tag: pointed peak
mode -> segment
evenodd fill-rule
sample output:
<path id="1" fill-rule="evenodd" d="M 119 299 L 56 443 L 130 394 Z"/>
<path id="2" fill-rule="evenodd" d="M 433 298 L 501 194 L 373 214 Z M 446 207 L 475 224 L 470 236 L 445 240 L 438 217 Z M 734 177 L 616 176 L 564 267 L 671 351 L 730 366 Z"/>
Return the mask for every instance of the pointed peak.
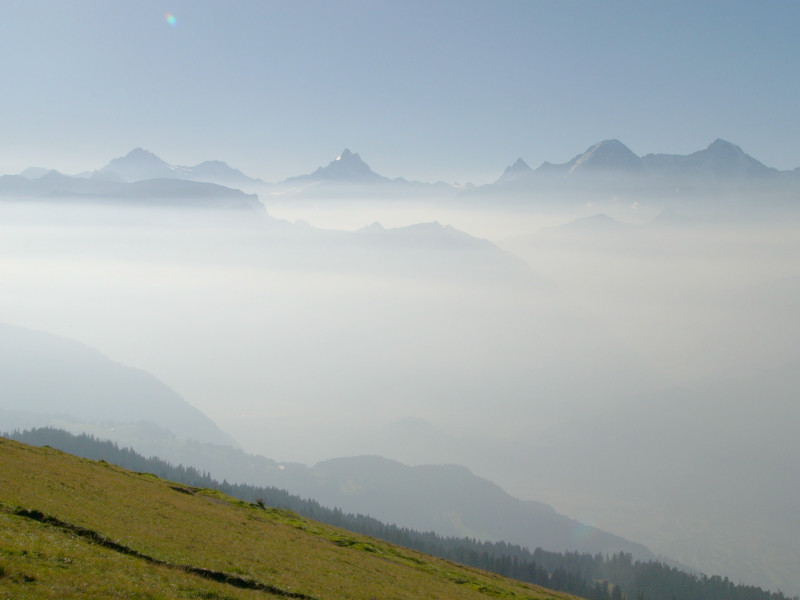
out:
<path id="1" fill-rule="evenodd" d="M 352 153 L 347 147 L 339 155 L 335 160 L 337 161 L 360 160 L 360 156 L 356 153 Z"/>
<path id="2" fill-rule="evenodd" d="M 707 151 L 720 152 L 734 153 L 739 154 L 744 154 L 743 150 L 738 146 L 726 140 L 720 138 L 716 138 L 706 149 Z"/>
<path id="3" fill-rule="evenodd" d="M 518 158 L 511 166 L 506 169 L 506 171 L 528 171 L 532 170 L 528 164 L 521 158 Z"/>
<path id="4" fill-rule="evenodd" d="M 329 163 L 328 167 L 339 170 L 340 169 L 352 169 L 369 170 L 368 165 L 363 161 L 358 153 L 353 153 L 346 147 L 335 159 Z"/>
<path id="5" fill-rule="evenodd" d="M 528 164 L 522 159 L 518 158 L 512 165 L 506 168 L 501 176 L 496 183 L 507 183 L 524 177 L 533 171 Z"/>
<path id="6" fill-rule="evenodd" d="M 740 176 L 768 175 L 774 171 L 747 154 L 738 146 L 725 140 L 718 138 L 707 147 L 688 156 L 687 159 L 698 168 L 728 177 L 733 175 Z"/>
<path id="7" fill-rule="evenodd" d="M 640 159 L 624 144 L 616 139 L 608 139 L 599 142 L 589 148 L 581 155 L 575 158 L 569 168 L 570 172 L 578 170 L 623 170 L 628 171 L 641 169 Z"/>
<path id="8" fill-rule="evenodd" d="M 151 152 L 139 147 L 132 149 L 126 156 L 113 159 L 98 171 L 105 176 L 113 173 L 118 179 L 129 182 L 163 177 L 172 177 L 175 171 L 173 167 Z"/>
<path id="9" fill-rule="evenodd" d="M 367 163 L 362 160 L 359 154 L 352 152 L 346 147 L 337 158 L 333 160 L 326 166 L 320 167 L 312 173 L 287 179 L 286 182 L 294 182 L 308 180 L 317 182 L 322 181 L 326 182 L 363 184 L 371 182 L 375 183 L 391 181 L 389 179 L 373 172 Z"/>

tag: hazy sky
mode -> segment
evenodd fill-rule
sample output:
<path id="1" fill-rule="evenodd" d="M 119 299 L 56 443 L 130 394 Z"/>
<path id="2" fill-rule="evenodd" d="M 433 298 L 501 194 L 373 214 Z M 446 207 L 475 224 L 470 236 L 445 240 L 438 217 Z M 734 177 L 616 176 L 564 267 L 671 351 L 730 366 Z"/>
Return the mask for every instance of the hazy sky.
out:
<path id="1" fill-rule="evenodd" d="M 690 153 L 722 136 L 765 163 L 783 170 L 800 166 L 800 40 L 800 2 L 796 0 L 744 1 L 575 1 L 571 0 L 392 2 L 368 0 L 198 2 L 194 0 L 102 2 L 96 0 L 50 1 L 3 2 L 0 12 L 0 140 L 0 173 L 13 173 L 33 164 L 72 172 L 93 169 L 139 145 L 178 165 L 219 158 L 251 175 L 274 181 L 317 168 L 349 146 L 381 174 L 415 179 L 484 182 L 493 179 L 519 155 L 535 167 L 542 161 L 564 162 L 600 139 L 617 137 L 639 155 L 654 152 Z"/>

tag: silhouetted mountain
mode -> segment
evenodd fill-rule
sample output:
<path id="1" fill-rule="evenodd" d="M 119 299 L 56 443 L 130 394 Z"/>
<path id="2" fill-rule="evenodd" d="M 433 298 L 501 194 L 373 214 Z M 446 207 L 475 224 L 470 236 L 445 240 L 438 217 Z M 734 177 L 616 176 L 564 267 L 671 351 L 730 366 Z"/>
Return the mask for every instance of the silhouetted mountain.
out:
<path id="1" fill-rule="evenodd" d="M 261 180 L 252 178 L 246 175 L 237 169 L 230 167 L 227 163 L 217 160 L 205 161 L 193 167 L 181 167 L 185 169 L 190 169 L 189 178 L 193 180 L 210 182 L 231 187 L 250 186 L 263 183 Z"/>
<path id="2" fill-rule="evenodd" d="M 358 154 L 345 149 L 339 156 L 324 167 L 319 167 L 312 173 L 291 177 L 272 187 L 273 197 L 305 198 L 319 198 L 324 197 L 348 199 L 384 197 L 410 197 L 414 196 L 447 197 L 455 195 L 458 189 L 451 185 L 442 182 L 430 183 L 411 181 L 401 178 L 390 179 L 375 172 L 361 158 Z"/>
<path id="3" fill-rule="evenodd" d="M 365 184 L 387 183 L 391 180 L 374 172 L 361 158 L 358 153 L 352 153 L 349 149 L 345 149 L 339 156 L 324 167 L 320 167 L 310 174 L 288 178 L 284 183 L 297 183 L 301 184 L 318 183 L 328 183 Z"/>
<path id="4" fill-rule="evenodd" d="M 0 417 L 5 429 L 56 424 L 84 430 L 100 424 L 136 424 L 142 421 L 156 423 L 176 436 L 220 444 L 236 445 L 234 441 L 201 412 L 187 403 L 176 393 L 149 373 L 113 362 L 95 350 L 80 343 L 53 335 L 0 323 Z"/>
<path id="5" fill-rule="evenodd" d="M 640 158 L 618 140 L 611 139 L 599 142 L 564 164 L 543 163 L 533 171 L 527 170 L 521 159 L 507 169 L 496 182 L 463 192 L 458 197 L 465 199 L 490 199 L 496 201 L 507 201 L 547 210 L 563 210 L 583 206 L 590 202 L 603 208 L 647 205 L 650 210 L 678 205 L 684 212 L 696 212 L 705 217 L 740 215 L 746 216 L 771 209 L 797 209 L 796 194 L 800 170 L 783 172 L 767 167 L 730 142 L 718 139 L 702 150 L 687 155 L 653 154 Z"/>
<path id="6" fill-rule="evenodd" d="M 115 181 L 133 182 L 148 179 L 170 178 L 187 179 L 188 174 L 180 167 L 170 165 L 154 154 L 141 148 L 135 148 L 123 157 L 112 159 L 108 164 L 97 171 L 94 176 L 98 178 Z"/>
<path id="7" fill-rule="evenodd" d="M 123 157 L 115 158 L 92 175 L 95 178 L 113 181 L 134 182 L 153 179 L 177 179 L 200 182 L 212 183 L 224 186 L 241 187 L 250 187 L 264 183 L 260 180 L 249 177 L 219 160 L 206 161 L 194 166 L 177 166 L 169 164 L 154 154 L 141 148 L 136 148 Z"/>
<path id="8" fill-rule="evenodd" d="M 385 228 L 379 223 L 349 233 L 316 230 L 316 239 L 330 248 L 326 254 L 329 259 L 339 259 L 342 264 L 351 264 L 380 273 L 403 274 L 417 278 L 433 277 L 438 280 L 455 280 L 493 282 L 502 282 L 506 285 L 523 286 L 533 285 L 542 292 L 551 288 L 549 283 L 532 270 L 529 265 L 511 253 L 501 249 L 490 241 L 470 235 L 451 226 L 433 222 L 394 228 Z"/>
<path id="9" fill-rule="evenodd" d="M 642 161 L 649 172 L 665 177 L 669 176 L 688 177 L 699 179 L 712 177 L 739 178 L 762 178 L 779 173 L 774 169 L 767 167 L 752 157 L 746 154 L 740 147 L 721 139 L 717 139 L 706 148 L 688 155 L 650 154 L 643 157 Z"/>
<path id="10" fill-rule="evenodd" d="M 28 179 L 36 179 L 46 174 L 49 170 L 45 168 L 41 167 L 29 167 L 21 172 L 20 175 Z"/>
<path id="11" fill-rule="evenodd" d="M 130 183 L 113 178 L 97 177 L 87 178 L 66 176 L 56 171 L 49 171 L 36 179 L 9 175 L 0 177 L 0 198 L 21 200 L 26 199 L 63 202 L 71 200 L 87 203 L 98 203 L 123 204 L 130 206 L 198 207 L 209 208 L 237 208 L 264 210 L 256 194 L 247 194 L 239 190 L 212 183 L 169 178 L 143 180 Z M 146 161 L 153 160 L 147 156 Z"/>
<path id="12" fill-rule="evenodd" d="M 373 456 L 341 458 L 319 463 L 310 469 L 311 480 L 290 491 L 312 497 L 323 504 L 369 515 L 378 519 L 414 529 L 435 531 L 441 535 L 464 536 L 493 541 L 503 540 L 525 546 L 607 553 L 623 551 L 642 559 L 654 558 L 653 554 L 643 546 L 583 524 L 559 514 L 550 506 L 536 502 L 525 502 L 512 497 L 494 483 L 476 476 L 464 467 L 452 465 L 430 465 L 410 467 L 395 461 Z"/>
<path id="13" fill-rule="evenodd" d="M 642 169 L 641 159 L 623 144 L 616 139 L 600 141 L 582 154 L 577 156 L 564 166 L 568 169 L 569 173 L 583 173 L 588 171 L 601 172 L 599 171 L 622 173 L 640 173 Z"/>
<path id="14" fill-rule="evenodd" d="M 511 166 L 507 167 L 501 176 L 495 183 L 501 184 L 504 183 L 508 183 L 528 176 L 534 171 L 519 157 Z"/>
<path id="15" fill-rule="evenodd" d="M 535 172 L 544 174 L 561 173 L 573 174 L 590 172 L 605 173 L 614 173 L 620 176 L 645 172 L 662 176 L 677 175 L 704 177 L 712 175 L 719 175 L 745 177 L 761 177 L 777 173 L 775 169 L 769 168 L 747 154 L 739 147 L 725 140 L 717 139 L 706 148 L 688 155 L 650 154 L 640 158 L 618 140 L 613 139 L 599 142 L 565 164 L 543 163 Z"/>

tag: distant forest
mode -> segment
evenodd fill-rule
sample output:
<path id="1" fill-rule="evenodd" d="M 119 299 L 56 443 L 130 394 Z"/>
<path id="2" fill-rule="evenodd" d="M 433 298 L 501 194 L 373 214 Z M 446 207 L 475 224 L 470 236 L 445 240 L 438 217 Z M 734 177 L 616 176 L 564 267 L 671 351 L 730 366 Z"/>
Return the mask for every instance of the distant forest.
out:
<path id="1" fill-rule="evenodd" d="M 421 532 L 381 522 L 371 517 L 323 507 L 316 501 L 302 498 L 281 489 L 215 481 L 211 476 L 192 467 L 176 466 L 155 457 L 147 458 L 128 448 L 120 448 L 116 443 L 101 440 L 89 435 L 75 435 L 55 428 L 40 428 L 3 434 L 7 437 L 32 445 L 53 447 L 68 453 L 94 460 L 103 460 L 133 471 L 150 473 L 168 480 L 196 487 L 213 488 L 245 501 L 291 510 L 305 517 L 456 562 L 593 600 L 755 600 L 788 600 L 783 593 L 766 591 L 758 587 L 735 584 L 726 577 L 691 574 L 655 561 L 633 561 L 630 554 L 620 553 L 610 555 L 548 552 L 538 547 L 534 550 L 502 542 L 487 542 L 469 538 L 444 537 L 432 532 Z"/>

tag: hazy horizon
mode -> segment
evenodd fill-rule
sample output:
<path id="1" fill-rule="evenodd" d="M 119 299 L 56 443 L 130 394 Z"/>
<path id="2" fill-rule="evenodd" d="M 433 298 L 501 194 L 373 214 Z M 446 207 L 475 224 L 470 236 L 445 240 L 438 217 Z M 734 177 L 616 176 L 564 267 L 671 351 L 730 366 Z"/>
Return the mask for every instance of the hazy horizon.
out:
<path id="1" fill-rule="evenodd" d="M 390 4 L 369 2 L 241 2 L 234 6 L 177 1 L 168 5 L 155 1 L 103 6 L 84 0 L 68 4 L 40 1 L 5 6 L 0 31 L 12 51 L 0 59 L 6 77 L 0 112 L 5 144 L 0 154 L 0 173 L 15 173 L 34 165 L 71 173 L 90 170 L 141 146 L 174 163 L 189 165 L 216 158 L 265 181 L 277 181 L 327 163 L 346 147 L 361 153 L 377 173 L 411 180 L 488 183 L 520 156 L 534 168 L 545 161 L 563 163 L 599 140 L 618 138 L 639 155 L 658 152 L 686 154 L 703 148 L 716 138 L 729 139 L 769 166 L 784 170 L 800 167 L 798 87 L 794 66 L 800 59 L 795 34 L 800 17 L 798 3 L 788 0 L 759 5 L 741 1 L 653 4 L 566 2 L 452 2 Z"/>

